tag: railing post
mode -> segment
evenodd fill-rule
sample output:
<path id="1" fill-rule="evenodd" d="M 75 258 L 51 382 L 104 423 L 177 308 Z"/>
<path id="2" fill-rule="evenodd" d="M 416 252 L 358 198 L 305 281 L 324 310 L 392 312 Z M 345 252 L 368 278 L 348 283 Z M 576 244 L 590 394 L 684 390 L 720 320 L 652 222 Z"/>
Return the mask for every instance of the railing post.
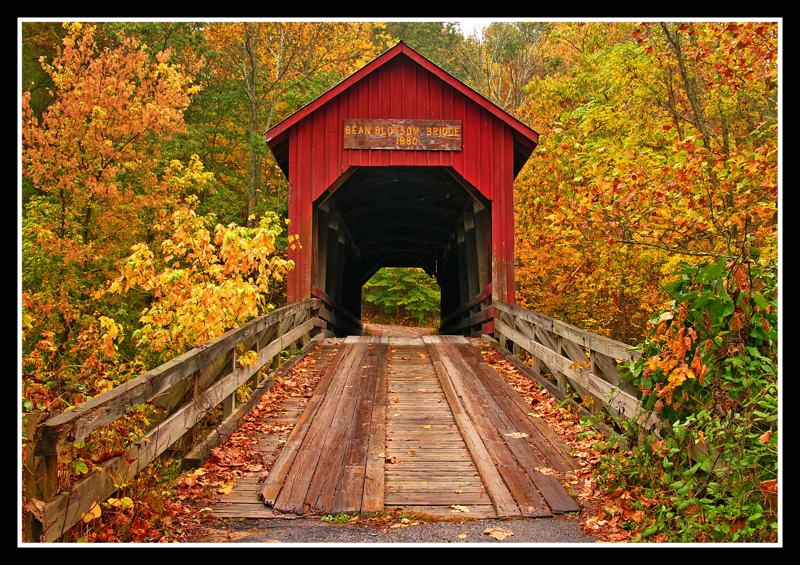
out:
<path id="1" fill-rule="evenodd" d="M 58 457 L 55 449 L 51 450 L 45 448 L 45 444 L 37 434 L 37 427 L 40 421 L 44 421 L 48 416 L 47 411 L 30 415 L 26 426 L 28 440 L 24 467 L 25 479 L 24 501 L 26 508 L 24 519 L 24 542 L 38 542 L 43 534 L 43 524 L 36 515 L 32 506 L 38 501 L 45 502 L 57 493 L 57 465 Z"/>

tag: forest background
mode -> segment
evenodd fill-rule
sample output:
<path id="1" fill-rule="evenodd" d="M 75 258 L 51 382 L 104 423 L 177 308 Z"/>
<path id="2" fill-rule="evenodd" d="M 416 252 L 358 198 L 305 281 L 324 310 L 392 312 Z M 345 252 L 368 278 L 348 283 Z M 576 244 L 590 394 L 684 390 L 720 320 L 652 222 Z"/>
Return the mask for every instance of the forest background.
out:
<path id="1" fill-rule="evenodd" d="M 522 306 L 632 345 L 658 346 L 652 366 L 632 371 L 640 378 L 643 398 L 663 402 L 712 363 L 700 354 L 701 343 L 717 339 L 716 360 L 750 348 L 729 338 L 757 326 L 763 329 L 758 353 L 777 367 L 777 300 L 779 159 L 779 21 L 714 22 L 497 22 L 466 36 L 455 22 L 362 22 L 304 21 L 202 22 L 116 21 L 81 23 L 25 21 L 20 24 L 21 144 L 19 207 L 20 246 L 20 357 L 22 417 L 41 409 L 59 413 L 283 302 L 287 246 L 287 184 L 265 143 L 265 131 L 401 40 L 540 134 L 540 143 L 515 182 L 517 302 Z M 418 273 L 385 271 L 365 289 L 365 313 L 381 321 L 436 323 L 436 281 L 423 281 Z M 718 312 L 727 325 L 721 330 L 701 285 L 734 298 Z M 672 320 L 706 335 L 675 349 Z M 687 296 L 696 301 L 697 323 L 681 305 Z"/>

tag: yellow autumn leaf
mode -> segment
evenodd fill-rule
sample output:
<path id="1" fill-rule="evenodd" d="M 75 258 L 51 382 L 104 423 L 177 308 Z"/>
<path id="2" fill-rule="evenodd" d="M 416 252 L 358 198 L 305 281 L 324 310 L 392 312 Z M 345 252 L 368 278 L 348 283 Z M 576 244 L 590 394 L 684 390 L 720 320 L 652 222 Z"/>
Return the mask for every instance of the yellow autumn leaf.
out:
<path id="1" fill-rule="evenodd" d="M 114 498 L 110 498 L 106 500 L 107 504 L 116 508 L 131 508 L 134 504 L 133 500 L 129 497 L 124 497 L 120 499 Z"/>
<path id="2" fill-rule="evenodd" d="M 217 493 L 226 495 L 231 493 L 234 487 L 235 482 L 231 481 L 228 481 L 221 487 L 216 491 L 219 492 Z"/>
<path id="3" fill-rule="evenodd" d="M 102 513 L 102 510 L 100 506 L 97 502 L 94 502 L 90 510 L 83 514 L 83 521 L 86 523 L 92 522 L 91 521 L 100 517 Z"/>

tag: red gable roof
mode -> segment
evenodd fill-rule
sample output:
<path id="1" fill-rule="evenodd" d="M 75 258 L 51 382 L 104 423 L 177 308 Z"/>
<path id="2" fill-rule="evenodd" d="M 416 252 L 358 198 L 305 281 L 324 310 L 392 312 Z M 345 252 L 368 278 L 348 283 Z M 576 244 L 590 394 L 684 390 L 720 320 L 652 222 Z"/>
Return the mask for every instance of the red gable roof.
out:
<path id="1" fill-rule="evenodd" d="M 469 87 L 424 57 L 404 43 L 400 42 L 326 92 L 305 106 L 301 108 L 271 128 L 266 134 L 266 141 L 273 149 L 292 126 L 310 114 L 366 76 L 393 59 L 401 55 L 405 55 L 480 106 L 509 125 L 516 133 L 515 137 L 532 150 L 538 143 L 538 133 L 509 114 Z"/>

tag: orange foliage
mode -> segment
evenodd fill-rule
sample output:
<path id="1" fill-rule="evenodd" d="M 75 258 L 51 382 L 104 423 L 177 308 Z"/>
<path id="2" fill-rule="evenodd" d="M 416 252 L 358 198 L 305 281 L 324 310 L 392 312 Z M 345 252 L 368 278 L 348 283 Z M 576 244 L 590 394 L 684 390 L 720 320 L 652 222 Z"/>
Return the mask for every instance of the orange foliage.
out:
<path id="1" fill-rule="evenodd" d="M 535 79 L 528 86 L 529 97 L 519 113 L 540 133 L 540 145 L 516 182 L 518 297 L 525 306 L 627 342 L 643 337 L 647 319 L 670 299 L 659 290 L 679 259 L 740 255 L 744 246 L 755 245 L 767 261 L 777 257 L 777 225 L 776 24 L 754 22 L 746 24 L 632 24 L 582 23 L 556 24 L 553 34 L 552 55 L 560 58 L 563 70 Z"/>
<path id="2" fill-rule="evenodd" d="M 23 376 L 32 378 L 27 384 L 36 389 L 46 382 L 52 394 L 64 393 L 66 388 L 78 388 L 88 393 L 94 392 L 91 382 L 116 360 L 114 344 L 120 339 L 117 326 L 103 317 L 108 306 L 95 300 L 94 296 L 128 246 L 148 236 L 150 218 L 162 207 L 170 204 L 184 187 L 174 184 L 175 175 L 166 173 L 159 156 L 159 140 L 167 139 L 183 127 L 182 114 L 195 91 L 191 79 L 182 68 L 168 63 L 168 53 L 161 53 L 153 60 L 131 39 L 114 49 L 102 48 L 95 38 L 96 27 L 72 22 L 55 59 L 40 62 L 55 86 L 54 99 L 38 120 L 29 103 L 30 93 L 22 94 L 23 175 L 31 196 L 26 202 L 22 228 L 23 254 Z"/>

